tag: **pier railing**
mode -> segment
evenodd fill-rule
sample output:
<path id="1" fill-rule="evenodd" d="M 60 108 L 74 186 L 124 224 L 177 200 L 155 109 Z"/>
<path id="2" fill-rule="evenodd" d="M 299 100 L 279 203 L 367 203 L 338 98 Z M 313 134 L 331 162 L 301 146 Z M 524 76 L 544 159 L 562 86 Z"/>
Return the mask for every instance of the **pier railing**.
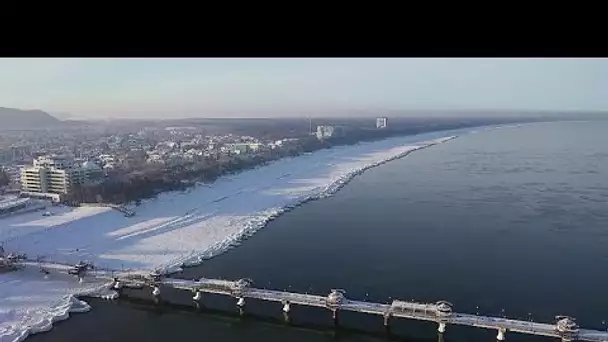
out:
<path id="1" fill-rule="evenodd" d="M 395 300 L 390 304 L 367 302 L 349 299 L 345 297 L 345 291 L 334 289 L 326 296 L 255 288 L 251 286 L 251 281 L 246 279 L 232 281 L 211 279 L 187 280 L 168 278 L 155 278 L 145 285 L 153 288 L 152 294 L 156 297 L 161 296 L 161 288 L 171 288 L 191 291 L 195 302 L 204 301 L 202 293 L 212 293 L 235 297 L 238 308 L 244 308 L 247 298 L 281 303 L 283 312 L 288 315 L 292 305 L 298 305 L 325 308 L 333 312 L 333 318 L 337 323 L 339 311 L 350 311 L 378 315 L 384 317 L 384 325 L 388 327 L 392 318 L 412 319 L 433 322 L 437 324 L 439 333 L 444 333 L 448 325 L 462 325 L 487 329 L 497 330 L 497 340 L 501 341 L 505 340 L 507 332 L 512 332 L 558 338 L 564 341 L 575 341 L 573 340 L 600 342 L 608 342 L 608 332 L 584 329 L 580 329 L 573 318 L 565 316 L 557 316 L 554 324 L 542 323 L 503 318 L 466 314 L 455 312 L 451 303 L 444 301 L 433 303 L 420 303 Z M 120 288 L 124 278 L 118 277 L 114 279 L 114 288 Z"/>
<path id="2" fill-rule="evenodd" d="M 580 328 L 573 317 L 557 316 L 554 323 L 542 323 L 505 318 L 467 314 L 454 311 L 452 303 L 441 301 L 434 303 L 420 303 L 395 300 L 390 304 L 384 304 L 347 299 L 344 290 L 333 288 L 327 296 L 254 288 L 250 279 L 242 279 L 235 281 L 202 278 L 197 280 L 189 280 L 170 278 L 157 273 L 148 274 L 140 272 L 123 272 L 96 269 L 80 265 L 74 266 L 36 261 L 22 261 L 22 267 L 39 267 L 47 273 L 52 271 L 77 275 L 81 282 L 85 276 L 98 280 L 107 280 L 112 288 L 118 291 L 124 287 L 141 288 L 150 287 L 155 298 L 161 297 L 161 288 L 171 288 L 193 292 L 193 301 L 197 303 L 203 300 L 203 293 L 210 293 L 229 296 L 235 298 L 237 307 L 244 309 L 247 298 L 281 303 L 283 313 L 288 316 L 292 305 L 297 305 L 323 308 L 331 310 L 333 319 L 337 324 L 339 311 L 350 311 L 382 316 L 386 327 L 390 325 L 391 318 L 400 318 L 435 322 L 438 326 L 438 332 L 442 334 L 446 331 L 448 325 L 462 325 L 493 330 L 497 331 L 497 340 L 504 341 L 507 332 L 512 332 L 557 338 L 563 341 L 575 341 L 608 342 L 608 332 Z"/>

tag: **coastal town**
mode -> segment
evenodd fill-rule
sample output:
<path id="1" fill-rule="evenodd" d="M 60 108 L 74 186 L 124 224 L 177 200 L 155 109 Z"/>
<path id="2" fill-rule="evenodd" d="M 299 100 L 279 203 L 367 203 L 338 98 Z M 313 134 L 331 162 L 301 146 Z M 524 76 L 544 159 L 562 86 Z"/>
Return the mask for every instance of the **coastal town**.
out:
<path id="1" fill-rule="evenodd" d="M 607 259 L 608 146 L 608 62 L 599 58 L 235 58 L 231 56 L 207 58 L 33 58 L 0 59 L 0 342 L 89 342 L 196 340 L 229 342 L 306 341 L 504 341 L 521 342 L 537 340 L 608 342 L 608 300 L 600 266 Z"/>
<path id="2" fill-rule="evenodd" d="M 285 131 L 270 137 L 259 134 L 255 136 L 224 132 L 212 133 L 204 126 L 177 126 L 161 125 L 121 127 L 113 130 L 110 125 L 102 130 L 88 129 L 77 134 L 68 130 L 28 131 L 10 131 L 0 137 L 0 216 L 4 216 L 43 209 L 46 204 L 64 204 L 75 206 L 92 203 L 103 204 L 123 204 L 148 198 L 166 190 L 182 190 L 197 183 L 210 183 L 222 175 L 258 166 L 288 156 L 293 156 L 329 147 L 344 138 L 361 139 L 360 135 L 351 127 L 335 125 L 318 125 L 313 128 L 310 120 L 308 131 L 301 132 Z M 378 117 L 375 123 L 374 132 L 387 132 L 388 118 Z"/>
<path id="3" fill-rule="evenodd" d="M 1 126 L 0 219 L 0 290 L 5 311 L 0 313 L 0 340 L 21 341 L 30 334 L 50 330 L 56 321 L 67 318 L 70 313 L 88 311 L 90 306 L 76 297 L 116 298 L 104 279 L 77 277 L 82 269 L 115 272 L 150 272 L 167 275 L 201 263 L 233 248 L 281 215 L 307 202 L 332 196 L 355 177 L 370 169 L 420 150 L 443 143 L 484 126 L 508 124 L 510 120 L 436 119 L 404 119 L 380 117 L 342 119 L 322 118 L 273 119 L 187 120 L 78 122 L 68 121 L 15 129 Z M 57 272 L 51 271 L 52 265 L 69 265 Z M 37 293 L 35 302 L 28 299 L 31 293 Z"/>

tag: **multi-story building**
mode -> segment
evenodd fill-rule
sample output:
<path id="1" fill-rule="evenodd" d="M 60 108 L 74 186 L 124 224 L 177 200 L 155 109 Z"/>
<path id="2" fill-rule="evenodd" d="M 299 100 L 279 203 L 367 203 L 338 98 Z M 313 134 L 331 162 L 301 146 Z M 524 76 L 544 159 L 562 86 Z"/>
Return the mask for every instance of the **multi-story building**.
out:
<path id="1" fill-rule="evenodd" d="M 68 169 L 74 167 L 74 161 L 72 158 L 65 156 L 41 156 L 33 161 L 33 166 L 36 167 L 53 168 L 61 170 Z"/>
<path id="2" fill-rule="evenodd" d="M 383 129 L 381 128 L 386 128 L 388 123 L 388 119 L 385 117 L 378 117 L 376 120 L 376 128 Z"/>
<path id="3" fill-rule="evenodd" d="M 21 170 L 21 174 L 20 179 L 22 191 L 31 192 L 48 192 L 47 173 L 45 167 L 39 167 L 35 166 L 33 167 L 26 167 Z"/>
<path id="4" fill-rule="evenodd" d="M 94 163 L 89 161 L 85 162 L 81 165 L 76 164 L 72 158 L 61 156 L 44 156 L 34 160 L 32 167 L 26 167 L 21 170 L 21 188 L 23 192 L 36 193 L 64 194 L 68 193 L 74 184 L 83 184 L 100 179 L 103 175 L 102 169 Z"/>
<path id="5" fill-rule="evenodd" d="M 229 143 L 224 145 L 223 151 L 235 154 L 244 154 L 250 151 L 250 145 L 247 143 Z"/>
<path id="6" fill-rule="evenodd" d="M 317 139 L 321 140 L 330 138 L 343 137 L 345 134 L 345 128 L 341 126 L 317 126 L 317 131 L 316 133 Z"/>

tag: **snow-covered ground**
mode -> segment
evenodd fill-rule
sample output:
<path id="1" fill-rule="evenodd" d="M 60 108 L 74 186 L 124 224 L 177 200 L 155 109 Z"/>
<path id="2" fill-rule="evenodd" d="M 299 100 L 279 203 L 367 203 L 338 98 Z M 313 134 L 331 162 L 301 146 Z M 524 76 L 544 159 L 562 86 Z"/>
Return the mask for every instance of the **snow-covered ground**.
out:
<path id="1" fill-rule="evenodd" d="M 88 295 L 113 297 L 117 294 L 107 290 L 107 284 L 89 280 L 81 285 L 76 278 L 68 275 L 54 274 L 46 277 L 33 268 L 14 272 L 0 274 L 0 342 L 15 342 L 24 340 L 27 335 L 50 330 L 54 322 L 67 319 L 70 313 L 87 312 L 90 308 L 88 304 L 76 298 L 75 295 Z"/>
<path id="2" fill-rule="evenodd" d="M 414 150 L 441 143 L 469 130 L 460 130 L 449 132 L 437 132 L 333 148 L 293 158 L 286 158 L 258 168 L 222 178 L 210 185 L 201 185 L 183 192 L 165 193 L 134 208 L 136 215 L 130 218 L 111 208 L 82 207 L 75 209 L 59 207 L 48 209 L 55 215 L 43 217 L 40 212 L 31 213 L 0 219 L 0 241 L 7 252 L 27 253 L 29 257 L 43 256 L 49 261 L 75 263 L 80 260 L 92 261 L 97 267 L 116 269 L 157 269 L 164 272 L 171 272 L 183 265 L 197 264 L 238 244 L 242 238 L 255 232 L 287 208 L 309 200 L 331 195 L 352 178 L 366 169 L 403 156 Z M 100 284 L 79 284 L 70 276 L 51 280 L 43 279 L 43 274 L 27 271 L 0 274 L 0 342 L 18 341 L 29 333 L 51 328 L 53 319 L 65 318 L 71 307 L 82 311 L 85 305 L 69 296 L 97 291 Z"/>
<path id="3" fill-rule="evenodd" d="M 210 185 L 196 187 L 184 192 L 164 193 L 156 199 L 145 201 L 135 209 L 136 216 L 128 218 L 119 212 L 110 208 L 84 207 L 73 209 L 62 207 L 49 209 L 54 215 L 45 217 L 38 212 L 19 215 L 0 220 L 0 238 L 6 251 L 24 253 L 31 257 L 41 255 L 52 261 L 72 264 L 82 260 L 89 260 L 99 267 L 115 269 L 158 269 L 171 272 L 182 264 L 198 263 L 202 260 L 227 250 L 245 235 L 253 233 L 264 225 L 271 217 L 279 215 L 285 206 L 298 204 L 306 200 L 331 194 L 352 177 L 363 170 L 422 147 L 442 141 L 441 139 L 407 144 L 407 138 L 394 138 L 382 141 L 329 149 L 293 158 L 286 158 L 256 169 L 225 177 Z"/>

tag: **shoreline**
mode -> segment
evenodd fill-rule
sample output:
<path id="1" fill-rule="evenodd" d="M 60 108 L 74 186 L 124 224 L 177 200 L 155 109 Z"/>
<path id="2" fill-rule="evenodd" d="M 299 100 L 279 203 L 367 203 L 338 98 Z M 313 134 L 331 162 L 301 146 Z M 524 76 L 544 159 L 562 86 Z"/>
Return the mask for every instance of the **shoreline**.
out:
<path id="1" fill-rule="evenodd" d="M 313 193 L 299 196 L 278 208 L 273 208 L 258 214 L 263 218 L 254 218 L 247 222 L 243 228 L 222 241 L 192 255 L 187 255 L 160 265 L 163 274 L 172 274 L 180 271 L 185 267 L 191 267 L 199 265 L 204 261 L 222 254 L 232 248 L 236 247 L 244 240 L 263 228 L 271 221 L 285 212 L 310 201 L 317 200 L 329 197 L 336 193 L 355 177 L 370 169 L 404 157 L 415 151 L 443 143 L 455 139 L 456 134 L 435 139 L 425 140 L 413 143 L 408 143 L 389 149 L 382 153 L 397 153 L 385 157 L 368 164 L 351 169 L 345 174 L 319 189 L 315 188 Z M 50 316 L 48 311 L 43 319 L 25 329 L 19 328 L 18 324 L 4 328 L 0 328 L 0 341 L 22 341 L 31 334 L 51 330 L 54 322 L 68 318 L 70 312 L 84 312 L 90 309 L 85 307 L 86 302 L 76 298 L 89 297 L 111 297 L 101 291 L 82 291 L 82 289 L 75 289 L 74 293 L 57 301 L 56 305 L 50 308 L 62 308 L 55 314 Z"/>
<path id="2" fill-rule="evenodd" d="M 195 267 L 201 265 L 204 261 L 218 256 L 233 248 L 237 247 L 246 239 L 262 229 L 271 221 L 277 218 L 283 214 L 309 202 L 327 198 L 332 196 L 349 183 L 352 179 L 370 169 L 380 166 L 389 162 L 403 158 L 413 152 L 421 150 L 456 139 L 457 135 L 441 138 L 427 141 L 423 141 L 416 143 L 421 145 L 411 145 L 409 149 L 389 158 L 363 167 L 350 172 L 342 178 L 326 186 L 324 190 L 317 194 L 305 197 L 297 200 L 290 204 L 287 204 L 281 207 L 257 224 L 248 226 L 244 230 L 239 236 L 232 240 L 227 248 L 221 249 L 216 249 L 212 248 L 198 253 L 194 256 L 189 256 L 183 259 L 167 263 L 170 265 L 154 269 L 164 275 L 170 275 L 181 272 L 185 268 Z"/>

